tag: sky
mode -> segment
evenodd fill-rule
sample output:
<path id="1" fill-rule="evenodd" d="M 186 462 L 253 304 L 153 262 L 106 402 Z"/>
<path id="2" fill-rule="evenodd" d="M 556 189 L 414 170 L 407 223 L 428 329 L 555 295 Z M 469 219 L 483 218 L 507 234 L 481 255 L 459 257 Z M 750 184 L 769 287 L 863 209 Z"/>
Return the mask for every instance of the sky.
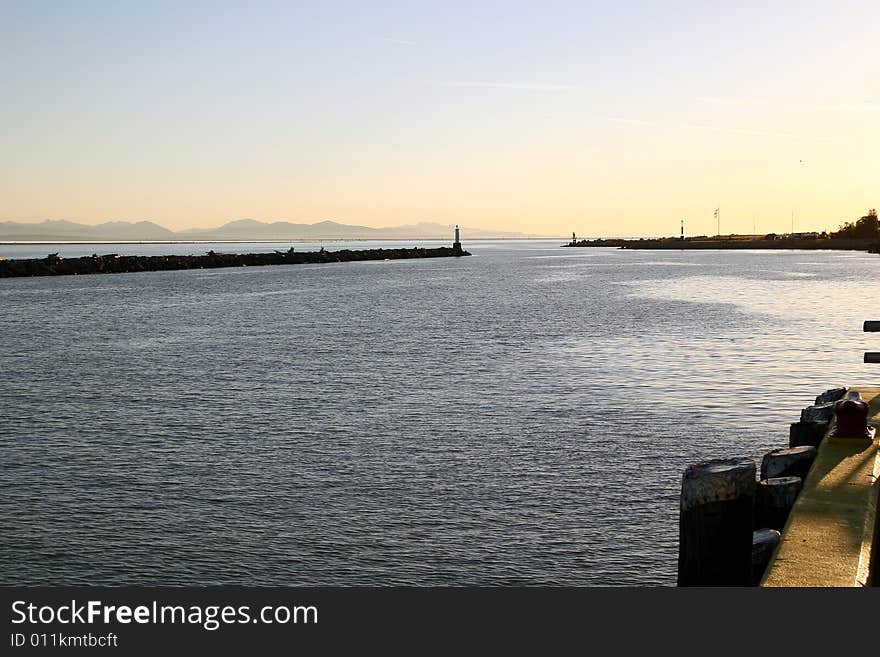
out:
<path id="1" fill-rule="evenodd" d="M 829 229 L 880 204 L 880 3 L 844 0 L 832 2 L 588 2 L 252 2 L 57 2 L 0 0 L 0 221 L 63 219 L 85 223 L 150 220 L 172 229 L 216 226 L 239 218 L 310 223 L 325 220 L 378 227 L 426 221 L 545 235 L 622 236 L 678 234 L 681 219 L 688 234 L 716 234 L 715 207 L 720 207 L 721 233 L 786 232 Z"/>

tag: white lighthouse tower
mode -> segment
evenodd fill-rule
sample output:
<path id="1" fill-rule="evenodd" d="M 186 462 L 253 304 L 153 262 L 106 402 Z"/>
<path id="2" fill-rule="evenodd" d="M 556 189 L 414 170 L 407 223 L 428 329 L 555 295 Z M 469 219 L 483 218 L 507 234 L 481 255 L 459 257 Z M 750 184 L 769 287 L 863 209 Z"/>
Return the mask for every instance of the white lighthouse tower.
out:
<path id="1" fill-rule="evenodd" d="M 458 225 L 456 225 L 454 231 L 454 237 L 453 250 L 459 254 L 462 250 L 460 239 L 460 230 Z"/>

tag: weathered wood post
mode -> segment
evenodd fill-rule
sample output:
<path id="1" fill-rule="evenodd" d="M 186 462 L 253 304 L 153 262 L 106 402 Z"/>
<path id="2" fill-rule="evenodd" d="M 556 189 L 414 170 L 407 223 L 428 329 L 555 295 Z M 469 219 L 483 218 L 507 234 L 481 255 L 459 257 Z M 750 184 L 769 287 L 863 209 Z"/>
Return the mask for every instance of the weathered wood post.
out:
<path id="1" fill-rule="evenodd" d="M 752 565 L 751 586 L 758 586 L 764 574 L 772 556 L 781 539 L 781 533 L 774 529 L 764 529 L 757 530 L 753 533 L 752 546 Z"/>
<path id="2" fill-rule="evenodd" d="M 804 445 L 818 447 L 827 432 L 828 427 L 834 415 L 834 403 L 843 396 L 846 390 L 845 388 L 830 389 L 816 397 L 815 404 L 803 409 L 801 413 L 800 422 L 790 424 L 789 447 L 796 447 Z"/>
<path id="3" fill-rule="evenodd" d="M 815 404 L 801 410 L 800 422 L 810 422 L 829 423 L 834 415 L 834 410 L 835 404 L 830 402 Z"/>
<path id="4" fill-rule="evenodd" d="M 774 450 L 766 454 L 763 458 L 761 466 L 761 479 L 794 476 L 805 480 L 818 450 L 811 446 L 800 446 L 792 448 Z"/>
<path id="5" fill-rule="evenodd" d="M 818 447 L 827 432 L 829 425 L 828 423 L 814 422 L 797 422 L 790 425 L 789 440 L 789 447 L 808 446 Z"/>
<path id="6" fill-rule="evenodd" d="M 802 478 L 794 476 L 776 477 L 761 480 L 757 485 L 755 505 L 755 525 L 760 528 L 783 529 L 803 484 Z"/>
<path id="7" fill-rule="evenodd" d="M 846 387 L 838 387 L 836 388 L 829 389 L 817 396 L 815 400 L 815 405 L 819 405 L 836 402 L 844 396 L 846 392 Z"/>
<path id="8" fill-rule="evenodd" d="M 689 466 L 683 475 L 680 503 L 680 533 L 678 575 L 678 586 L 749 586 L 751 582 L 752 564 L 753 515 L 756 484 L 756 467 L 754 462 L 747 458 L 713 460 Z"/>

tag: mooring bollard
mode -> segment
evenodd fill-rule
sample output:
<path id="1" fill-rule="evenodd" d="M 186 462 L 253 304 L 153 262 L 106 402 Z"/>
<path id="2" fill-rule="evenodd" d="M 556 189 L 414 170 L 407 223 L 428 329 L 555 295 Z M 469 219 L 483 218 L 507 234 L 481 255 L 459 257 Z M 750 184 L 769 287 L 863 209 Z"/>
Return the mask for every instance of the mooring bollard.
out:
<path id="1" fill-rule="evenodd" d="M 751 561 L 752 559 L 752 571 L 750 584 L 753 586 L 759 585 L 773 554 L 781 539 L 781 533 L 775 529 L 763 528 L 753 531 Z"/>
<path id="2" fill-rule="evenodd" d="M 713 460 L 689 466 L 683 475 L 680 503 L 680 532 L 678 574 L 678 586 L 748 586 L 751 582 L 752 566 L 751 551 L 752 541 L 756 467 L 754 462 L 747 458 Z"/>
<path id="3" fill-rule="evenodd" d="M 792 448 L 774 450 L 764 455 L 761 466 L 761 479 L 794 476 L 805 480 L 817 452 L 816 448 L 811 446 L 801 446 Z"/>
<path id="4" fill-rule="evenodd" d="M 851 391 L 841 400 L 835 403 L 834 410 L 836 418 L 835 437 L 866 439 L 872 439 L 874 434 L 873 427 L 869 427 L 867 422 L 869 406 L 861 397 L 858 391 Z"/>
<path id="5" fill-rule="evenodd" d="M 755 527 L 776 529 L 781 531 L 784 527 L 792 508 L 803 485 L 803 480 L 799 477 L 793 476 L 766 478 L 758 482 L 756 492 Z"/>

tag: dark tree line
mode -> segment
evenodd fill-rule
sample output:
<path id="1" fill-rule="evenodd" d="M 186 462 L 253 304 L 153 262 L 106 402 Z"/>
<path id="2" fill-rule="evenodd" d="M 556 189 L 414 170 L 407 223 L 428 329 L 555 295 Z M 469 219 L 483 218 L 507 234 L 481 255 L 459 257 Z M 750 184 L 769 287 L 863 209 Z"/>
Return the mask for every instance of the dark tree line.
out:
<path id="1" fill-rule="evenodd" d="M 859 238 L 876 239 L 880 230 L 880 225 L 876 209 L 871 209 L 867 215 L 863 216 L 854 222 L 844 222 L 838 231 L 832 234 L 832 238 Z"/>

